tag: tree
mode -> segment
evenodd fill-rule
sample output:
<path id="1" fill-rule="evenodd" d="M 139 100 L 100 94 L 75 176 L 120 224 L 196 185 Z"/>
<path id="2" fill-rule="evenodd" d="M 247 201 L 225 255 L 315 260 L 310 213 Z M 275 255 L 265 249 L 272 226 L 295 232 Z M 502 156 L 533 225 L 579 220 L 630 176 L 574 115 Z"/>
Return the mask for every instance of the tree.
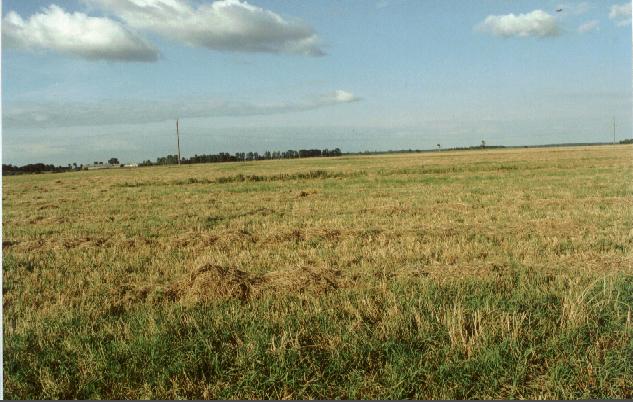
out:
<path id="1" fill-rule="evenodd" d="M 117 165 L 121 163 L 119 162 L 118 158 L 113 157 L 108 160 L 108 164 L 114 165 L 117 164 Z"/>

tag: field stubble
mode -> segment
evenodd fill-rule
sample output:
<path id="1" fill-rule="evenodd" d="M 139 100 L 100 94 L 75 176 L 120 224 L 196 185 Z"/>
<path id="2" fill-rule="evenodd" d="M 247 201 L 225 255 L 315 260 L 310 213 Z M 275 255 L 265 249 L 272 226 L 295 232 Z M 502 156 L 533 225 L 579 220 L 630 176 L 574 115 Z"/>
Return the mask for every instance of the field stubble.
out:
<path id="1" fill-rule="evenodd" d="M 10 177 L 3 180 L 4 379 L 7 398 L 562 398 L 633 397 L 633 279 L 632 148 L 628 146 L 501 150 L 161 167 Z"/>

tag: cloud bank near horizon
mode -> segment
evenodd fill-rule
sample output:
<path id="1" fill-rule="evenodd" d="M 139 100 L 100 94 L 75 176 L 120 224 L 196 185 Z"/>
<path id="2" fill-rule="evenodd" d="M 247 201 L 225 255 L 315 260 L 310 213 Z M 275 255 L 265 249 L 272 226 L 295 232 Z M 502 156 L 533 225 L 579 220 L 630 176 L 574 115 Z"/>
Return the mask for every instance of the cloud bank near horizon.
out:
<path id="1" fill-rule="evenodd" d="M 188 100 L 180 102 L 170 101 L 140 101 L 128 100 L 116 102 L 55 102 L 37 103 L 33 102 L 11 105 L 3 110 L 3 123 L 5 128 L 29 128 L 95 126 L 122 124 L 139 124 L 164 121 L 179 118 L 196 118 L 226 116 L 246 116 L 279 114 L 306 111 L 360 101 L 358 96 L 343 90 L 337 90 L 320 96 L 312 96 L 299 101 L 268 103 L 256 103 L 216 100 Z"/>

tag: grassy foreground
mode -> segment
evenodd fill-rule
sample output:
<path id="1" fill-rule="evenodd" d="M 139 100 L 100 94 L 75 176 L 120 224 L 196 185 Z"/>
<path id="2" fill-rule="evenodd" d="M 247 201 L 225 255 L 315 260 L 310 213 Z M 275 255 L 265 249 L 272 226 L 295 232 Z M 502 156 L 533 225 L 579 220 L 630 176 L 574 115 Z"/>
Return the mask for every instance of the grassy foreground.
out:
<path id="1" fill-rule="evenodd" d="M 4 384 L 7 398 L 633 398 L 633 146 L 602 147 L 501 150 L 143 168 L 3 178 Z"/>

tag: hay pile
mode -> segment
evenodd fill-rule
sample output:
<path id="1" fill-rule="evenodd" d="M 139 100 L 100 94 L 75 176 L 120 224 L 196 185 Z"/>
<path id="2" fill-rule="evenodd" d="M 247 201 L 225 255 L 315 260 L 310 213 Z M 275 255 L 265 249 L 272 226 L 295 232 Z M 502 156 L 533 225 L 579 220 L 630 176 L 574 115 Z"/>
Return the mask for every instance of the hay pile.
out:
<path id="1" fill-rule="evenodd" d="M 168 292 L 171 300 L 176 300 L 188 305 L 212 303 L 234 299 L 243 302 L 269 294 L 323 294 L 340 288 L 342 284 L 340 270 L 305 267 L 296 269 L 275 271 L 259 275 L 254 275 L 236 268 L 222 266 L 210 263 L 204 263 L 187 276 L 172 285 Z"/>

